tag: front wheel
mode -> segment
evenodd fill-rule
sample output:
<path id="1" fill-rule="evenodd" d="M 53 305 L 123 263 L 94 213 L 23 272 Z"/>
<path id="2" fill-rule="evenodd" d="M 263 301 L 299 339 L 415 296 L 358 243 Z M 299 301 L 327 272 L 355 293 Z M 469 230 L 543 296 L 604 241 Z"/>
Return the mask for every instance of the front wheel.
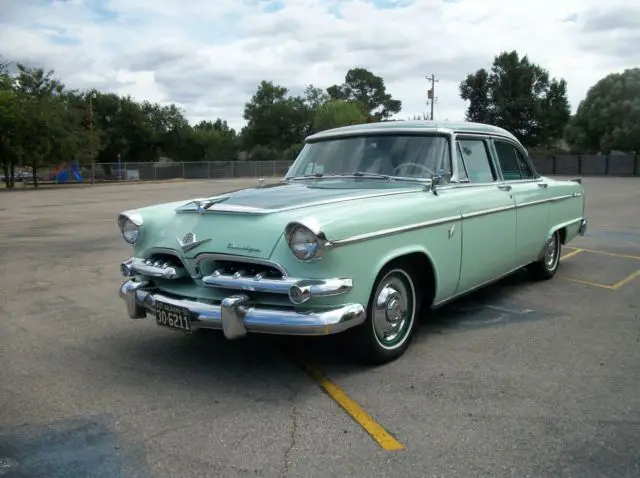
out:
<path id="1" fill-rule="evenodd" d="M 352 330 L 350 346 L 357 356 L 368 363 L 375 364 L 383 364 L 394 360 L 404 354 L 410 343 L 418 320 L 418 312 L 420 308 L 420 296 L 411 270 L 403 265 L 392 265 L 385 268 L 379 275 L 374 285 L 367 309 L 367 318 L 365 322 Z"/>
<path id="2" fill-rule="evenodd" d="M 547 242 L 544 255 L 541 259 L 529 265 L 528 270 L 532 277 L 537 280 L 546 280 L 552 278 L 558 270 L 561 252 L 561 239 L 559 231 L 555 231 Z"/>

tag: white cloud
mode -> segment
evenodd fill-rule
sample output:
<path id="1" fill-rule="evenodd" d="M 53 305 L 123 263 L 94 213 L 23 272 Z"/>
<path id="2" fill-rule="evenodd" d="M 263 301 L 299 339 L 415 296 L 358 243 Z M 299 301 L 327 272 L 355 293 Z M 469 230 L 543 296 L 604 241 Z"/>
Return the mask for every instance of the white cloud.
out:
<path id="1" fill-rule="evenodd" d="M 604 75 L 640 64 L 640 7 L 635 0 L 612 0 L 605 4 L 591 0 L 446 0 L 215 0 L 4 0 L 0 20 L 0 54 L 7 58 L 56 70 L 57 75 L 73 88 L 94 87 L 153 101 L 179 103 L 192 121 L 222 117 L 236 127 L 243 125 L 242 108 L 262 79 L 273 80 L 298 92 L 307 84 L 325 87 L 342 82 L 347 69 L 360 65 L 385 79 L 389 92 L 404 103 L 401 118 L 429 112 L 426 103 L 427 75 L 434 73 L 441 79 L 436 86 L 436 119 L 463 119 L 465 106 L 458 96 L 458 84 L 469 73 L 489 65 L 499 51 L 516 49 L 549 70 L 552 76 L 566 78 L 574 111 L 590 86 Z"/>

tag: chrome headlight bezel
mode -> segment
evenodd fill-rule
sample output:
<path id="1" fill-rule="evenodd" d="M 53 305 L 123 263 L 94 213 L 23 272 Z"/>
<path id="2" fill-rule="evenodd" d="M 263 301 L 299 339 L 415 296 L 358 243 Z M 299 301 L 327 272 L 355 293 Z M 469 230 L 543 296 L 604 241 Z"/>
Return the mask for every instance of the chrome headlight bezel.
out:
<path id="1" fill-rule="evenodd" d="M 124 241 L 130 245 L 134 245 L 138 240 L 140 236 L 140 227 L 142 226 L 143 222 L 141 215 L 136 211 L 126 211 L 119 214 L 117 222 L 121 232 Z"/>
<path id="2" fill-rule="evenodd" d="M 326 238 L 325 234 L 316 222 L 312 220 L 306 221 L 293 221 L 286 225 L 285 232 L 285 239 L 291 252 L 296 259 L 302 262 L 310 262 L 318 260 L 322 258 L 326 249 L 330 246 L 330 242 Z"/>

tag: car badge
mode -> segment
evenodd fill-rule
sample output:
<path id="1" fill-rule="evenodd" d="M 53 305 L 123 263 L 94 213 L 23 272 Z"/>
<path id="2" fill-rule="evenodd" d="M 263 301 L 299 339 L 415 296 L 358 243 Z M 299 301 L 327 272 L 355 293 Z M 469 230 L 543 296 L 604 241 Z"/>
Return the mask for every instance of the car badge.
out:
<path id="1" fill-rule="evenodd" d="M 207 242 L 212 240 L 209 238 L 198 241 L 194 233 L 189 232 L 184 236 L 182 240 L 177 238 L 178 243 L 181 248 L 183 252 L 188 252 L 194 249 Z"/>
<path id="2" fill-rule="evenodd" d="M 195 209 L 198 214 L 204 214 L 205 210 L 204 206 L 202 204 L 200 201 L 195 201 Z"/>

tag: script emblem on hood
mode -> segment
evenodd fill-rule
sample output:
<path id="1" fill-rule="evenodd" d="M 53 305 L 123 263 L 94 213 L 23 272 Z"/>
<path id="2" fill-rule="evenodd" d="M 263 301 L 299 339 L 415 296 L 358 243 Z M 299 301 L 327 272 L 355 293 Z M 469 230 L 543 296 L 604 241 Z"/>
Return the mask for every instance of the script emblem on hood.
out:
<path id="1" fill-rule="evenodd" d="M 205 243 L 209 242 L 211 239 L 209 238 L 198 241 L 195 235 L 190 232 L 185 235 L 182 240 L 177 238 L 178 243 L 181 248 L 183 252 L 188 252 L 196 248 Z"/>
<path id="2" fill-rule="evenodd" d="M 249 252 L 254 252 L 258 253 L 262 251 L 261 250 L 257 248 L 251 247 L 252 246 L 239 245 L 232 243 L 228 243 L 227 248 L 230 249 L 241 250 Z"/>

